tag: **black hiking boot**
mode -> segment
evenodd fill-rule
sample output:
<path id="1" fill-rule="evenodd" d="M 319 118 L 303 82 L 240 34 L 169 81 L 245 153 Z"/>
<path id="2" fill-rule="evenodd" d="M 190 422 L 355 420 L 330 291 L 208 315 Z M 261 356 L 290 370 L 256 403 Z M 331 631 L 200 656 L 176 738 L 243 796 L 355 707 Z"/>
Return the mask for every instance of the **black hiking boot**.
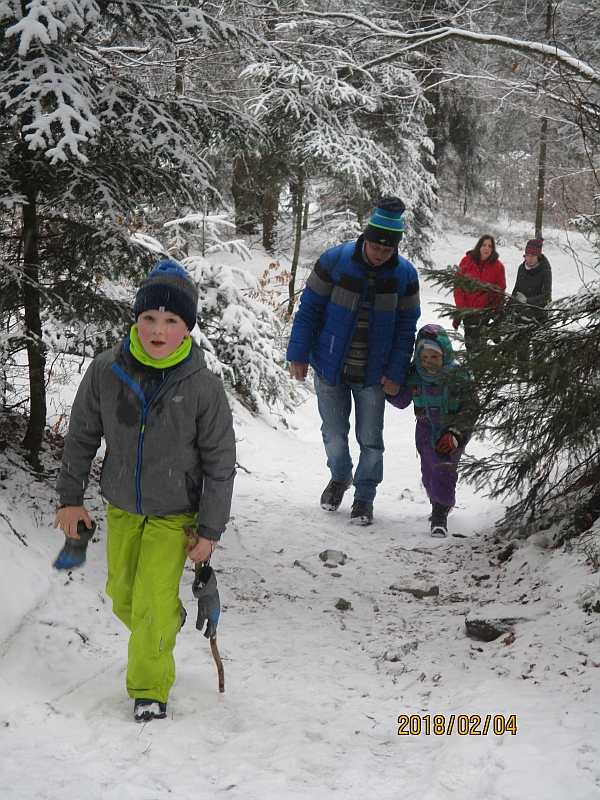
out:
<path id="1" fill-rule="evenodd" d="M 136 722 L 146 722 L 155 719 L 164 719 L 167 715 L 167 704 L 155 700 L 144 698 L 137 698 L 134 702 L 134 718 Z"/>
<path id="2" fill-rule="evenodd" d="M 332 480 L 331 479 L 321 496 L 320 503 L 321 508 L 327 511 L 335 511 L 339 509 L 344 495 L 347 490 L 352 484 L 353 477 L 351 475 L 346 481 L 342 482 Z"/>
<path id="3" fill-rule="evenodd" d="M 351 513 L 351 523 L 364 526 L 369 525 L 373 522 L 373 502 L 369 501 L 355 499 L 352 506 Z"/>
<path id="4" fill-rule="evenodd" d="M 431 522 L 431 536 L 435 538 L 445 538 L 448 534 L 447 520 L 449 512 L 452 508 L 438 503 L 432 503 L 432 513 L 430 518 Z"/>

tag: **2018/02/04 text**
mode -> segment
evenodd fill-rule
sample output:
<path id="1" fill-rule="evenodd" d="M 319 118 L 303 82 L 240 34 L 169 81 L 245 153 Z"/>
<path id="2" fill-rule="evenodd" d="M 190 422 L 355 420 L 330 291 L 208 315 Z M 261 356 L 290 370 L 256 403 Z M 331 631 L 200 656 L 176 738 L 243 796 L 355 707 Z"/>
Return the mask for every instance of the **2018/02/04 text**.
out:
<path id="1" fill-rule="evenodd" d="M 496 735 L 502 735 L 506 732 L 516 736 L 517 730 L 517 721 L 515 713 L 506 718 L 502 715 L 493 716 L 489 714 L 484 717 L 482 726 L 482 717 L 478 715 L 458 715 L 451 714 L 447 720 L 445 715 L 423 715 L 399 715 L 398 720 L 398 735 L 418 735 L 422 734 L 429 735 L 451 735 L 454 731 L 460 735 L 488 735 L 488 732 L 492 732 Z"/>

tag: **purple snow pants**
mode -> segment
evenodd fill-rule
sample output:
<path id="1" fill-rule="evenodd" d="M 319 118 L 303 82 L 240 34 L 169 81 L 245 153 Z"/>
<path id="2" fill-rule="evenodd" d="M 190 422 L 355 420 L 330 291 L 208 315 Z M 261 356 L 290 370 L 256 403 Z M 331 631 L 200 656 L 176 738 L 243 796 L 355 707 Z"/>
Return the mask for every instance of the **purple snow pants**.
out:
<path id="1" fill-rule="evenodd" d="M 420 456 L 422 480 L 429 499 L 431 503 L 437 503 L 449 507 L 455 506 L 456 496 L 455 491 L 458 477 L 457 470 L 458 463 L 464 451 L 464 447 L 459 449 L 452 457 L 439 455 L 432 444 L 431 437 L 431 426 L 427 419 L 417 419 L 415 436 L 417 449 Z"/>

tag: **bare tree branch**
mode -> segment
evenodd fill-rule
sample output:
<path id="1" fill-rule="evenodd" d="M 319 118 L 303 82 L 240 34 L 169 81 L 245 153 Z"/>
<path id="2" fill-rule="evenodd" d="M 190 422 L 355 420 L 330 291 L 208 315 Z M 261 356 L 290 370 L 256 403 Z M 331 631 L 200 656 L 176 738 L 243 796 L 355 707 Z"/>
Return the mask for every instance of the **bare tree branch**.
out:
<path id="1" fill-rule="evenodd" d="M 344 20 L 364 27 L 373 32 L 378 38 L 406 42 L 405 46 L 398 50 L 362 64 L 362 69 L 368 70 L 385 63 L 389 63 L 418 48 L 451 39 L 464 39 L 485 44 L 493 45 L 533 55 L 539 55 L 550 59 L 550 63 L 557 61 L 594 84 L 600 84 L 600 71 L 589 64 L 555 45 L 519 39 L 511 37 L 446 26 L 408 32 L 385 29 L 375 23 L 360 15 L 341 12 L 321 12 L 305 10 L 297 12 L 289 11 L 284 13 L 289 17 L 307 17 L 326 20 Z"/>

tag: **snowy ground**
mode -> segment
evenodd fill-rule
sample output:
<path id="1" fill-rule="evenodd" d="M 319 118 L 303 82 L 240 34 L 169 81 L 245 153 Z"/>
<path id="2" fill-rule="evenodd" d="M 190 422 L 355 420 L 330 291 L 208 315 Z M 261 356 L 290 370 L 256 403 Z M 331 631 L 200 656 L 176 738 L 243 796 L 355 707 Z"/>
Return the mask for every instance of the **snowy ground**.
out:
<path id="1" fill-rule="evenodd" d="M 225 664 L 226 692 L 220 696 L 209 645 L 190 623 L 180 633 L 176 651 L 178 674 L 165 721 L 136 726 L 124 687 L 127 635 L 105 596 L 105 522 L 95 486 L 88 506 L 99 522 L 98 541 L 91 543 L 87 565 L 67 576 L 53 572 L 51 562 L 61 546 L 61 535 L 51 529 L 55 501 L 50 481 L 35 482 L 12 453 L 1 461 L 0 554 L 4 567 L 0 588 L 1 796 L 3 800 L 145 800 L 217 798 L 308 798 L 434 800 L 600 799 L 600 618 L 583 613 L 577 601 L 583 586 L 599 583 L 581 556 L 524 543 L 504 564 L 497 559 L 506 544 L 494 538 L 492 527 L 502 508 L 461 485 L 458 507 L 450 517 L 451 537 L 443 543 L 428 536 L 428 506 L 414 449 L 412 412 L 388 409 L 386 420 L 386 476 L 377 498 L 375 524 L 361 530 L 349 525 L 349 496 L 337 514 L 322 512 L 317 502 L 328 479 L 313 395 L 282 428 L 271 418 L 255 419 L 237 405 L 235 413 L 239 463 L 232 522 L 212 563 L 217 570 L 223 607 L 218 642 Z M 500 602 L 507 616 L 522 617 L 514 636 L 482 644 L 466 637 L 464 619 Z M 458 715 L 482 716 L 481 732 L 487 716 L 516 716 L 517 733 L 458 734 Z M 554 267 L 556 295 L 572 292 L 580 279 L 573 261 L 550 242 L 545 249 Z M 456 234 L 436 244 L 434 256 L 439 266 L 457 262 L 477 236 Z M 431 716 L 431 734 L 398 735 L 398 716 Z M 527 234 L 501 251 L 511 288 Z M 425 285 L 422 323 L 436 321 L 436 290 Z M 349 558 L 343 566 L 326 568 L 318 555 L 327 548 L 343 551 Z M 185 570 L 180 594 L 193 621 L 192 570 Z M 434 734 L 433 716 L 456 717 L 452 733 Z M 419 599 L 389 587 L 427 589 L 437 585 L 440 594 Z M 341 597 L 350 603 L 348 611 L 335 608 Z M 257 258 L 252 271 L 260 273 L 265 265 Z M 472 453 L 488 445 L 476 441 Z"/>

